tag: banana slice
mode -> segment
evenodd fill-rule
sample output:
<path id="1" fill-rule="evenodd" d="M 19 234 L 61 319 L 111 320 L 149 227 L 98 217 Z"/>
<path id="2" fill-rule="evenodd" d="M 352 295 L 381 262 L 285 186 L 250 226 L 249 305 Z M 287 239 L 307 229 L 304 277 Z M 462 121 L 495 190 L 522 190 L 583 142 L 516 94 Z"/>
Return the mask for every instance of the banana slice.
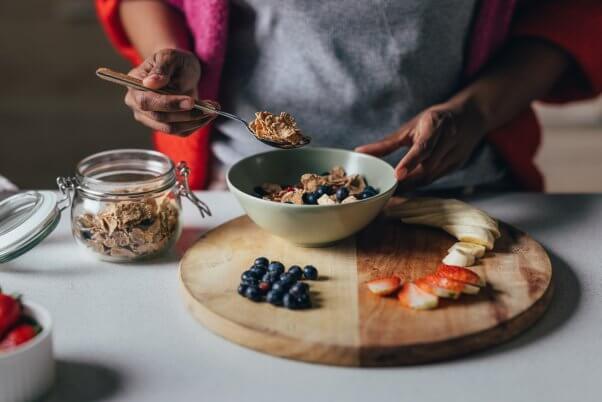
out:
<path id="1" fill-rule="evenodd" d="M 457 242 L 447 251 L 450 252 L 453 250 L 458 250 L 467 254 L 471 254 L 476 258 L 480 258 L 484 256 L 486 248 L 479 244 L 463 242 Z"/>
<path id="2" fill-rule="evenodd" d="M 481 227 L 465 225 L 445 225 L 441 228 L 462 242 L 475 243 L 485 246 L 489 250 L 493 249 L 495 238 L 494 234 L 490 231 Z"/>
<path id="3" fill-rule="evenodd" d="M 449 265 L 463 267 L 467 267 L 472 266 L 475 262 L 475 257 L 471 254 L 467 254 L 457 249 L 452 249 L 442 261 L 444 264 Z"/>

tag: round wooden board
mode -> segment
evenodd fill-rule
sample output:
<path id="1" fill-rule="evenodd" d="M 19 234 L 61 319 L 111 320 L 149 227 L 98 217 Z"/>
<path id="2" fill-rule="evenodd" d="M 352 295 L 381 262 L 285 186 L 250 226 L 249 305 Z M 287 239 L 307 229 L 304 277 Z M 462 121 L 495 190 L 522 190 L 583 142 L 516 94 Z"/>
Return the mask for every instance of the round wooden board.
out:
<path id="1" fill-rule="evenodd" d="M 328 248 L 299 248 L 261 230 L 244 215 L 207 233 L 187 251 L 181 262 L 180 275 L 184 298 L 194 317 L 215 333 L 238 344 L 273 355 L 310 362 L 346 366 L 388 366 L 416 364 L 449 358 L 498 344 L 525 330 L 543 314 L 552 297 L 552 270 L 548 256 L 541 246 L 529 236 L 510 226 L 501 224 L 502 236 L 497 242 L 495 250 L 487 254 L 474 269 L 487 280 L 489 286 L 475 296 L 464 295 L 457 301 L 441 300 L 440 307 L 430 311 L 414 311 L 401 307 L 395 298 L 380 298 L 368 292 L 365 283 L 374 278 L 396 274 L 408 281 L 433 271 L 455 239 L 440 230 L 403 224 L 397 221 L 376 221 L 355 237 Z M 319 269 L 322 280 L 310 283 L 315 307 L 309 310 L 293 311 L 263 303 L 254 303 L 238 295 L 236 290 L 242 273 L 258 255 L 281 261 L 287 266 L 313 264 Z"/>

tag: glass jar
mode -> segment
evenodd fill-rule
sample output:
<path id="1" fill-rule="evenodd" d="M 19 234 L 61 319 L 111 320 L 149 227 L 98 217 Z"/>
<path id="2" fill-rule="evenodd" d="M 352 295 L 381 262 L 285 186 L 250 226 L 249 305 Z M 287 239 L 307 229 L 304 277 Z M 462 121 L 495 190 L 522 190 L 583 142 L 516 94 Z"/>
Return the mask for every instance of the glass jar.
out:
<path id="1" fill-rule="evenodd" d="M 175 167 L 169 158 L 158 152 L 146 150 L 127 149 L 102 152 L 87 157 L 77 165 L 75 177 L 57 179 L 57 184 L 65 197 L 63 201 L 71 204 L 71 225 L 73 235 L 77 243 L 101 259 L 118 262 L 125 262 L 154 257 L 170 249 L 181 235 L 181 195 L 187 197 L 198 207 L 202 217 L 211 215 L 209 208 L 190 191 L 188 184 L 189 169 L 184 162 Z"/>

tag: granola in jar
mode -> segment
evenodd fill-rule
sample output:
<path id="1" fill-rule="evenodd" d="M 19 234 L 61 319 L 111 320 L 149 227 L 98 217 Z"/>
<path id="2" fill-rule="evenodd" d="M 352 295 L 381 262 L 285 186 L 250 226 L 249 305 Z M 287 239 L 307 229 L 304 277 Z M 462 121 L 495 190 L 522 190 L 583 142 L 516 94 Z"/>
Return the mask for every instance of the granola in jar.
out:
<path id="1" fill-rule="evenodd" d="M 170 247 L 179 234 L 178 229 L 179 209 L 174 200 L 165 197 L 160 200 L 152 198 L 130 201 L 122 201 L 108 204 L 99 212 L 95 214 L 87 212 L 75 217 L 73 228 L 75 237 L 93 251 L 107 257 L 122 258 L 127 260 L 147 257 L 161 252 Z"/>

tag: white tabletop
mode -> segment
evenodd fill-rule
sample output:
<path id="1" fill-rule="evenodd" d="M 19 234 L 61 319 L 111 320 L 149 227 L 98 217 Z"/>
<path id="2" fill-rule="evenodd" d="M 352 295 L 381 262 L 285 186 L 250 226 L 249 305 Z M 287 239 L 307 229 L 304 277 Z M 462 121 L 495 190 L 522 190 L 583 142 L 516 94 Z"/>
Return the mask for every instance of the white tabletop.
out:
<path id="1" fill-rule="evenodd" d="M 17 291 L 47 307 L 55 320 L 55 347 L 59 377 L 55 391 L 45 400 L 54 402 L 117 401 L 264 401 L 268 400 L 303 401 L 375 401 L 390 400 L 487 402 L 498 401 L 599 401 L 602 375 L 602 195 L 506 195 L 474 200 L 475 204 L 499 218 L 527 231 L 548 249 L 553 262 L 556 290 L 550 310 L 535 327 L 507 344 L 457 360 L 421 366 L 383 369 L 349 369 L 308 364 L 273 357 L 246 349 L 219 338 L 194 321 L 185 308 L 179 293 L 176 262 L 199 233 L 243 213 L 229 193 L 199 193 L 213 209 L 215 216 L 203 222 L 190 204 L 185 206 L 185 232 L 174 253 L 160 260 L 141 264 L 121 265 L 100 262 L 80 252 L 70 235 L 68 219 L 63 219 L 56 231 L 34 250 L 12 262 L 0 266 L 0 285 L 8 291 Z"/>

